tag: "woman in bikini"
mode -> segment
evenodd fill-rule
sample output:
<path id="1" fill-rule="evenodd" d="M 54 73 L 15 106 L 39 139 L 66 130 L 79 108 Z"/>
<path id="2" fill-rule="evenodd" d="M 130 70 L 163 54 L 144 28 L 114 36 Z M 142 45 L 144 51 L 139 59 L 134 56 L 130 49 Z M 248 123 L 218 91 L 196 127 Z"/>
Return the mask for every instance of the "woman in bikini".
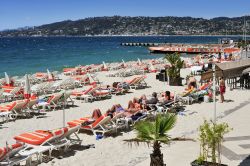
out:
<path id="1" fill-rule="evenodd" d="M 224 78 L 223 80 L 223 77 L 220 78 L 219 86 L 220 90 L 221 102 L 222 104 L 224 101 L 224 94 L 226 90 Z"/>

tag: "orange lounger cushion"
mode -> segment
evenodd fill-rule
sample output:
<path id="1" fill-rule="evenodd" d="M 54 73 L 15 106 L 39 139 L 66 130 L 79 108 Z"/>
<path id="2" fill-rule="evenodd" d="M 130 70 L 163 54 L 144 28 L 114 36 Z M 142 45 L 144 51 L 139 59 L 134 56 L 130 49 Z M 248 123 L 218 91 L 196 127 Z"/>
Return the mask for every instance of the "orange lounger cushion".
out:
<path id="1" fill-rule="evenodd" d="M 206 83 L 208 84 L 204 84 L 204 85 L 200 87 L 200 90 L 204 90 L 210 86 L 210 83 Z"/>
<path id="2" fill-rule="evenodd" d="M 73 120 L 69 122 L 66 123 L 70 126 L 74 126 L 83 125 L 81 124 L 85 122 L 88 120 Z"/>
<path id="3" fill-rule="evenodd" d="M 95 128 L 102 119 L 105 118 L 106 115 L 103 115 L 100 117 L 96 120 L 94 120 L 96 121 L 92 123 L 92 124 L 84 126 L 81 127 L 84 129 L 90 129 Z"/>
<path id="4" fill-rule="evenodd" d="M 3 111 L 8 111 L 12 110 L 12 109 L 16 104 L 16 102 L 14 102 L 7 105 L 4 105 L 0 106 L 0 110 Z"/>
<path id="5" fill-rule="evenodd" d="M 89 119 L 92 117 L 83 117 L 85 118 L 81 118 L 78 120 L 73 120 L 69 122 L 66 123 L 71 127 L 81 125 L 85 122 L 90 120 Z"/>
<path id="6" fill-rule="evenodd" d="M 57 129 L 52 131 L 44 130 L 38 130 L 34 132 L 21 134 L 22 135 L 16 136 L 14 138 L 15 140 L 26 143 L 34 145 L 40 145 L 45 142 L 51 138 L 56 137 L 58 137 L 62 135 L 68 131 L 68 129 L 67 128 L 63 128 L 61 129 Z"/>
<path id="7" fill-rule="evenodd" d="M 92 87 L 84 91 L 78 92 L 76 91 L 71 93 L 73 94 L 70 95 L 77 96 L 86 95 L 95 88 Z"/>
<path id="8" fill-rule="evenodd" d="M 101 91 L 97 90 L 99 91 L 95 91 L 95 95 L 108 95 L 110 93 L 106 91 Z"/>

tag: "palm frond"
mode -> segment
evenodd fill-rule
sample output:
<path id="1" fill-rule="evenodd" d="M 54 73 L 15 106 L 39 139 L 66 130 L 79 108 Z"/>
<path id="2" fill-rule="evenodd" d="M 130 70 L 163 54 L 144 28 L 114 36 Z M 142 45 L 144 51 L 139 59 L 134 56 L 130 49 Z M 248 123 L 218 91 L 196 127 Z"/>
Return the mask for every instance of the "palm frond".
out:
<path id="1" fill-rule="evenodd" d="M 137 138 L 141 139 L 142 140 L 154 140 L 153 134 L 152 132 L 154 128 L 153 124 L 151 122 L 147 121 L 142 121 L 138 123 L 135 126 L 135 128 L 137 132 Z"/>
<path id="2" fill-rule="evenodd" d="M 160 130 L 160 135 L 165 135 L 165 133 L 172 129 L 175 125 L 176 121 L 176 115 L 174 114 L 168 114 L 164 115 L 164 118 L 161 118 L 161 124 L 160 128 L 159 132 Z"/>
<path id="3" fill-rule="evenodd" d="M 176 115 L 167 113 L 166 115 L 157 115 L 155 121 L 146 120 L 140 122 L 135 125 L 135 129 L 137 132 L 137 137 L 133 139 L 127 140 L 124 141 L 129 142 L 134 142 L 138 144 L 142 142 L 145 143 L 149 143 L 157 141 L 166 144 L 170 142 L 171 140 L 170 136 L 166 134 L 175 126 L 176 120 Z"/>
<path id="4" fill-rule="evenodd" d="M 157 141 L 158 141 L 165 144 L 169 144 L 170 140 L 171 142 L 170 136 L 166 134 L 166 135 L 158 137 L 156 140 Z"/>

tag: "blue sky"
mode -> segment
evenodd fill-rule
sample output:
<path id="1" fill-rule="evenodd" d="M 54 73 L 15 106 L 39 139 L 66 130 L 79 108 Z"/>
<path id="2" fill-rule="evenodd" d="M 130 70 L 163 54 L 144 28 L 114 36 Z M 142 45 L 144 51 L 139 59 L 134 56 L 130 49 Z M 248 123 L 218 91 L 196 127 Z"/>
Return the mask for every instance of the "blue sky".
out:
<path id="1" fill-rule="evenodd" d="M 226 16 L 230 17 L 239 16 L 250 14 L 250 0 L 149 0 L 78 0 L 0 0 L 0 30 L 9 29 L 27 26 L 35 26 L 68 19 L 75 20 L 88 17 L 99 16 L 111 16 L 115 15 L 128 16 L 186 16 L 210 18 L 221 16 Z"/>

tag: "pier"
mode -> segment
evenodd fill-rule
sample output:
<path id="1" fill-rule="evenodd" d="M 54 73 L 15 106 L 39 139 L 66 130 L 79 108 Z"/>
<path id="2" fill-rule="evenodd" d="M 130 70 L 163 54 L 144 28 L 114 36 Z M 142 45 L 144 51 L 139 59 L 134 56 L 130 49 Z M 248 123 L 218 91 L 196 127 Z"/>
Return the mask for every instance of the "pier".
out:
<path id="1" fill-rule="evenodd" d="M 122 46 L 146 46 L 144 47 L 153 46 L 160 46 L 165 44 L 167 43 L 140 43 L 136 42 L 134 43 L 128 42 L 130 43 L 121 43 Z"/>
<path id="2" fill-rule="evenodd" d="M 233 46 L 235 45 L 221 44 L 164 44 L 166 45 L 156 46 L 152 46 L 148 47 L 149 51 L 152 53 L 176 53 L 174 52 L 180 53 L 197 54 L 202 53 L 202 54 L 221 53 L 226 53 L 230 54 L 231 53 L 240 52 L 240 49 L 236 47 Z"/>

